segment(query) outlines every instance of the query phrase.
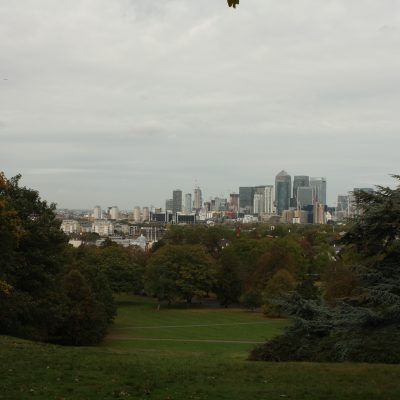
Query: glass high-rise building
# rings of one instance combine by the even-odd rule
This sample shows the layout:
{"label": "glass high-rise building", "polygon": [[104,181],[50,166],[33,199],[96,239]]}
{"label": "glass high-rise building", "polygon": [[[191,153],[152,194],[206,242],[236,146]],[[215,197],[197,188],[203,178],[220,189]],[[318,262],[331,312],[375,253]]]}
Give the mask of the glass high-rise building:
{"label": "glass high-rise building", "polygon": [[298,190],[299,187],[309,187],[310,185],[310,180],[309,176],[294,176],[293,181],[293,196],[292,196],[294,200],[293,202],[296,207],[298,206],[297,202]]}
{"label": "glass high-rise building", "polygon": [[191,193],[187,193],[186,195],[185,193],[185,205],[184,210],[186,214],[191,214],[192,212],[192,195]]}
{"label": "glass high-rise building", "polygon": [[177,212],[181,212],[182,210],[182,191],[179,189],[177,189],[173,191],[173,195],[172,200],[173,200],[172,205],[172,211],[174,215]]}
{"label": "glass high-rise building", "polygon": [[254,200],[255,188],[253,187],[239,187],[239,208],[241,213],[250,214],[254,213],[253,212],[253,204]]}
{"label": "glass high-rise building", "polygon": [[313,187],[310,186],[302,187],[301,186],[297,188],[297,197],[296,201],[297,205],[296,206],[301,209],[304,207],[308,206],[313,205],[314,199],[314,191]]}
{"label": "glass high-rise building", "polygon": [[327,204],[327,199],[326,201],[327,193],[327,183],[326,178],[320,177],[312,177],[310,180],[310,186],[313,187],[314,191],[314,203],[319,203],[325,205]]}
{"label": "glass high-rise building", "polygon": [[291,176],[285,171],[283,170],[279,173],[278,173],[275,179],[275,199],[277,212],[281,216],[283,211],[289,209],[290,205],[291,189]]}
{"label": "glass high-rise building", "polygon": [[197,211],[199,211],[202,207],[202,192],[200,188],[198,187],[197,186],[194,190],[194,197],[193,208]]}

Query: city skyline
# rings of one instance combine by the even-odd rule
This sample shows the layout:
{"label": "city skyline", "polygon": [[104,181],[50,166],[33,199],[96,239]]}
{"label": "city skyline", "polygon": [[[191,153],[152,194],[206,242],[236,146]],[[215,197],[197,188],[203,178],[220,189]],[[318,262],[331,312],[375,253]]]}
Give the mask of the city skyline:
{"label": "city skyline", "polygon": [[22,184],[40,191],[42,198],[67,208],[90,207],[98,203],[128,208],[136,204],[161,206],[173,187],[180,187],[185,193],[200,185],[206,198],[235,191],[238,187],[274,184],[275,174],[283,168],[292,175],[324,176],[329,180],[328,203],[335,203],[337,195],[353,188],[393,184],[389,174],[398,173],[398,153],[400,118],[398,107],[399,67],[398,46],[400,27],[398,20],[399,5],[391,0],[376,2],[365,0],[322,2],[303,0],[292,2],[252,0],[234,10],[215,0],[150,2],[146,0],[92,0],[63,3],[47,0],[3,1],[0,6],[0,169],[9,177],[22,173]]}

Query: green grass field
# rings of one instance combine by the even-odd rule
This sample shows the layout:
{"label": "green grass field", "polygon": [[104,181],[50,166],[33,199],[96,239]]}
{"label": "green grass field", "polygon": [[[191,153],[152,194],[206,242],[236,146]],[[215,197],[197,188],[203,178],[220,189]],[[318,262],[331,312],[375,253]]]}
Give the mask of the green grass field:
{"label": "green grass field", "polygon": [[155,303],[146,298],[120,298],[119,314],[109,336],[100,346],[88,348],[71,348],[34,343],[8,337],[0,337],[0,399],[33,399],[78,400],[128,398],[137,399],[244,399],[400,399],[400,365],[287,363],[273,363],[251,362],[246,360],[249,349],[256,343],[279,333],[287,322],[280,320],[266,320],[262,315],[241,310],[210,308],[198,306],[191,308],[163,308],[157,312]]}
{"label": "green grass field", "polygon": [[176,357],[181,353],[187,354],[189,352],[197,356],[201,355],[220,354],[229,357],[238,355],[242,358],[246,358],[249,350],[257,344],[280,333],[287,322],[281,319],[268,320],[259,313],[248,312],[236,309],[208,308],[196,305],[188,309],[184,306],[179,308],[162,307],[158,312],[155,301],[140,297],[130,298],[120,298],[118,316],[103,346],[112,349],[121,349],[125,351],[160,351],[168,353],[173,352]]}

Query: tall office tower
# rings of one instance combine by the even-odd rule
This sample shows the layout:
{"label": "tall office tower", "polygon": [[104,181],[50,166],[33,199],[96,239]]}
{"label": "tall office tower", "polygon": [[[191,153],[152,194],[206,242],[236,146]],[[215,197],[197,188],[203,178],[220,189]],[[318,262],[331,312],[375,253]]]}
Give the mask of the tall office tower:
{"label": "tall office tower", "polygon": [[93,210],[93,218],[96,219],[102,219],[102,213],[101,206],[97,205],[96,205]]}
{"label": "tall office tower", "polygon": [[293,181],[293,194],[294,204],[297,208],[297,192],[299,187],[309,187],[310,185],[310,180],[309,176],[294,176]]}
{"label": "tall office tower", "polygon": [[202,192],[200,188],[198,187],[197,186],[194,190],[194,197],[193,208],[197,211],[201,210],[202,206]]}
{"label": "tall office tower", "polygon": [[149,207],[143,207],[142,220],[143,221],[149,221],[150,219],[150,211]]}
{"label": "tall office tower", "polygon": [[254,187],[239,187],[239,211],[242,213],[248,214],[252,214],[253,212],[253,203],[254,199],[255,189]]}
{"label": "tall office tower", "polygon": [[142,218],[141,217],[141,208],[137,206],[136,206],[133,211],[133,216],[134,222],[141,222]]}
{"label": "tall office tower", "polygon": [[272,185],[268,185],[266,186],[265,187],[264,196],[265,204],[264,209],[265,207],[265,213],[270,214],[274,214],[276,211],[274,203],[275,203],[275,195],[274,186]]}
{"label": "tall office tower", "polygon": [[338,195],[337,201],[336,214],[336,218],[338,221],[343,220],[349,217],[350,213],[350,205],[349,201],[350,199],[348,195]]}
{"label": "tall office tower", "polygon": [[[253,210],[253,214],[263,214],[266,212],[265,209],[265,192],[266,186],[264,185],[254,186]],[[257,202],[258,204],[255,203]]]}
{"label": "tall office tower", "polygon": [[192,212],[192,195],[191,193],[187,193],[186,195],[185,193],[185,205],[184,210],[186,214],[191,214]]}
{"label": "tall office tower", "polygon": [[239,194],[235,193],[231,193],[230,196],[229,207],[230,211],[235,212],[239,212]]}
{"label": "tall office tower", "polygon": [[173,207],[173,199],[167,199],[165,203],[165,208],[166,212],[169,211],[171,211],[172,213]]}
{"label": "tall office tower", "polygon": [[177,189],[173,191],[173,196],[172,201],[173,199],[172,210],[173,214],[175,214],[177,212],[181,212],[182,210],[182,191],[178,189]]}
{"label": "tall office tower", "polygon": [[118,220],[119,218],[119,213],[120,215],[119,208],[116,206],[112,206],[110,210],[110,219],[114,220]]}
{"label": "tall office tower", "polygon": [[279,173],[278,173],[275,179],[275,199],[277,212],[281,216],[283,211],[289,209],[290,204],[291,190],[291,176],[285,171],[283,170]]}
{"label": "tall office tower", "polygon": [[265,213],[265,198],[264,194],[260,193],[256,193],[254,194],[253,205],[253,213],[256,214],[261,214]]}
{"label": "tall office tower", "polygon": [[346,213],[348,212],[349,204],[349,196],[347,195],[338,195],[337,202],[336,212],[342,212]]}
{"label": "tall office tower", "polygon": [[314,202],[326,205],[327,183],[326,178],[320,177],[312,177],[310,180],[310,186],[314,188]]}
{"label": "tall office tower", "polygon": [[306,187],[299,186],[297,189],[297,196],[296,207],[300,209],[307,206],[313,205],[314,195],[314,188],[310,186],[304,186]]}

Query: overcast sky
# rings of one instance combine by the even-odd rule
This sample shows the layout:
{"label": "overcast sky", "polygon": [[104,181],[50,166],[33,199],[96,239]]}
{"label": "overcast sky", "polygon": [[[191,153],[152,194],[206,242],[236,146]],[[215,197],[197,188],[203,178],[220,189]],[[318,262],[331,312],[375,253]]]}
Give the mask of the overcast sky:
{"label": "overcast sky", "polygon": [[400,1],[393,0],[242,0],[236,9],[228,8],[226,0],[0,0],[0,169],[9,177],[21,172],[23,184],[39,190],[43,198],[68,208],[89,208],[98,203],[104,207],[115,204],[127,209],[149,205],[163,206],[175,187],[190,193],[197,182],[206,197],[237,191],[239,186],[274,184],[274,177],[282,168],[292,175],[325,176],[328,183],[328,200],[333,206],[337,195],[353,188],[393,183],[389,173],[400,173]]}

